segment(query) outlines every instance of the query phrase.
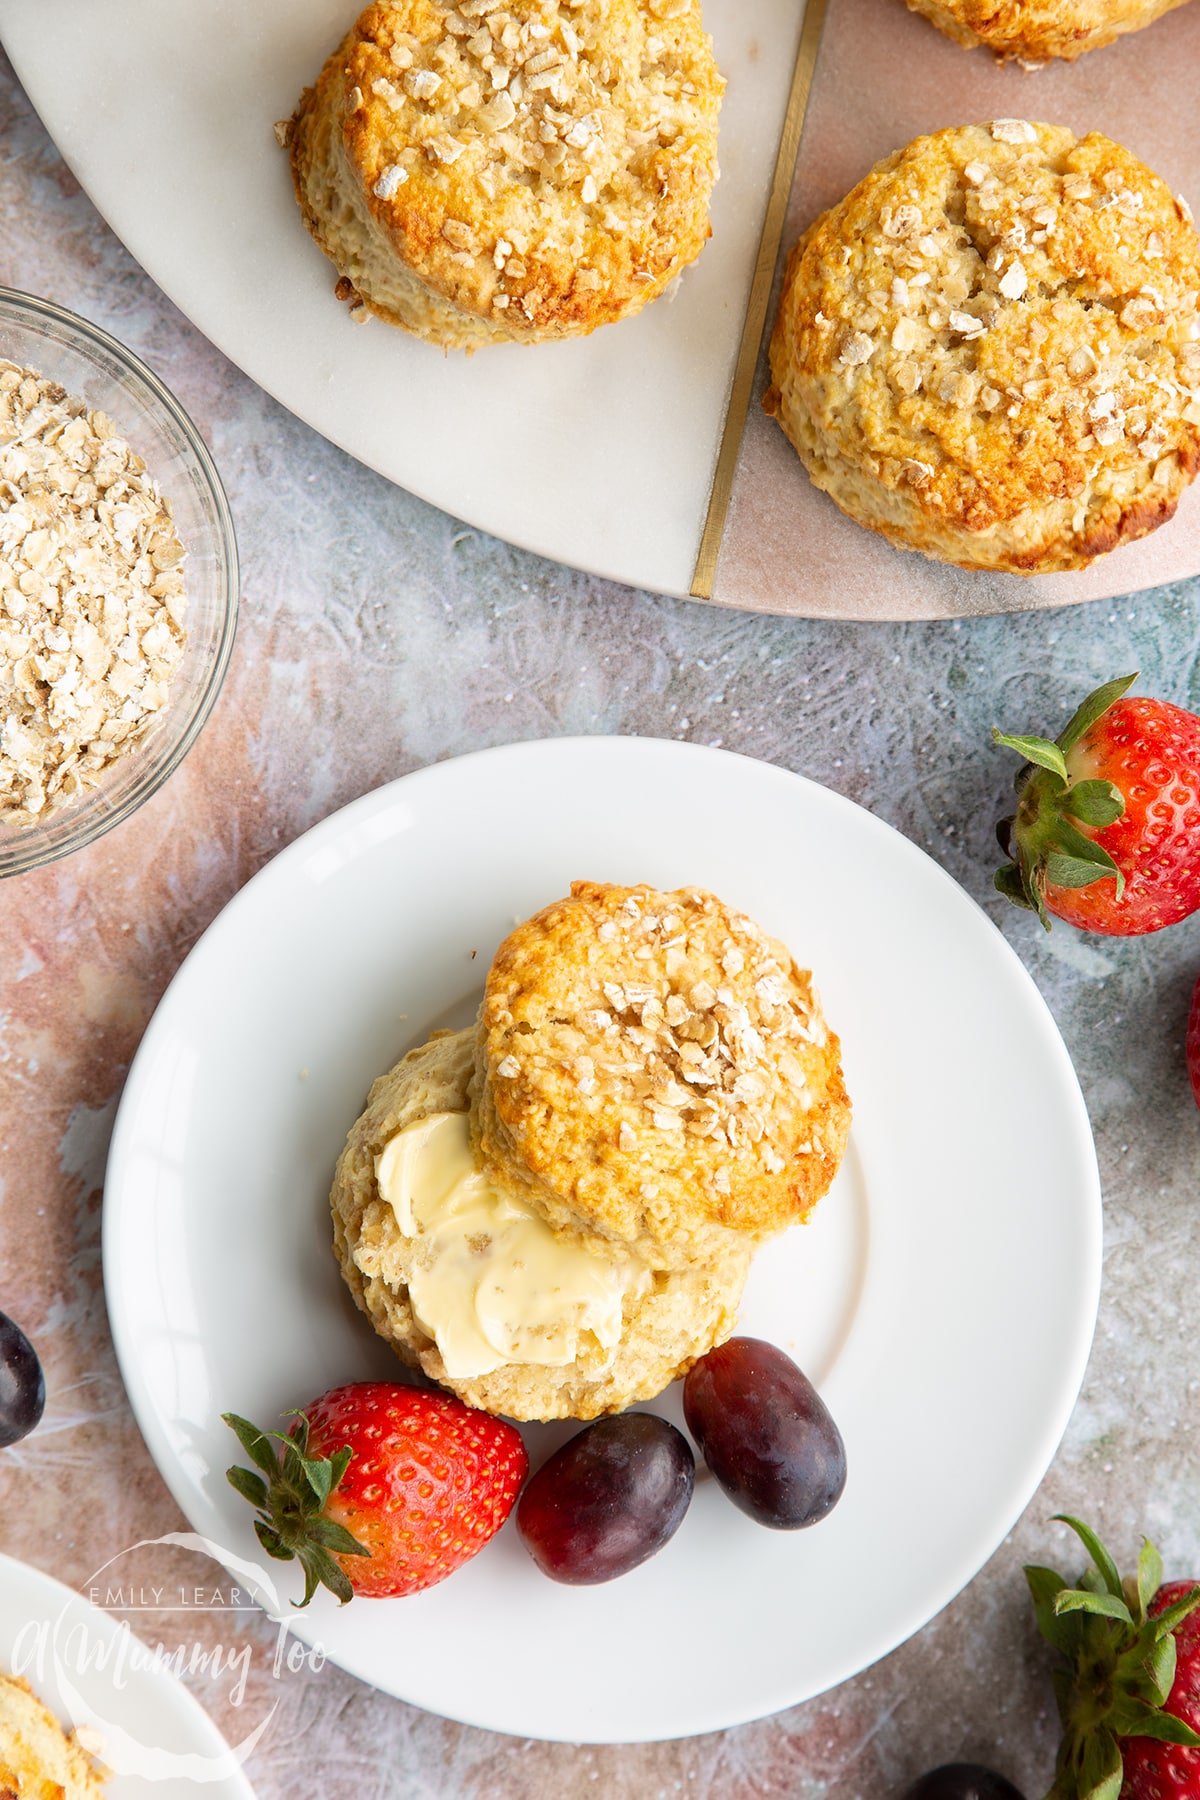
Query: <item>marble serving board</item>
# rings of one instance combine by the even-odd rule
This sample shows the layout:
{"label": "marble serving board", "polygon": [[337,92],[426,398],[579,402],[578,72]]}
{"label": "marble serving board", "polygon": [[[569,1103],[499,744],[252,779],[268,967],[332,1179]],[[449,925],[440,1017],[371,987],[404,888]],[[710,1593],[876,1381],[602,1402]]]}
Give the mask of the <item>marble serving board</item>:
{"label": "marble serving board", "polygon": [[637,317],[577,341],[449,355],[377,320],[357,325],[334,296],[335,273],[303,228],[273,122],[289,115],[355,17],[355,0],[211,0],[196,8],[123,0],[118,31],[111,7],[80,7],[76,0],[0,0],[0,38],[62,154],[106,219],[168,295],[236,364],[325,436],[411,491],[510,541],[640,587],[686,593],[691,582],[804,14],[803,0],[707,0],[706,18],[726,83],[711,242],[671,295]]}
{"label": "marble serving board", "polygon": [[957,48],[893,0],[714,0],[704,8],[726,83],[712,241],[669,299],[585,340],[451,357],[375,321],[358,327],[333,297],[333,271],[302,229],[272,125],[291,110],[354,15],[344,0],[214,0],[196,9],[125,0],[116,31],[111,9],[62,0],[0,0],[0,38],[64,157],[103,214],[165,292],[242,370],[328,438],[402,486],[508,541],[629,585],[760,611],[857,619],[924,618],[1032,608],[1127,592],[1200,571],[1200,499],[1190,497],[1167,528],[1077,574],[1030,580],[951,570],[893,549],[849,523],[810,484],[784,438],[760,413],[761,370],[753,393],[734,379],[752,365],[784,217],[768,206],[774,180],[787,189],[790,139],[811,81],[811,99],[782,240],[785,247],[813,214],[845,193],[878,158],[924,130],[999,115],[1030,115],[1105,132],[1128,143],[1179,189],[1200,199],[1200,132],[1196,132],[1192,72],[1200,63],[1200,5],[1187,7],[1124,43],[1034,75]]}
{"label": "marble serving board", "polygon": [[[1151,28],[1077,60],[1030,71],[954,45],[896,0],[830,0],[776,271],[777,294],[787,250],[815,216],[846,194],[873,164],[919,134],[964,122],[1014,116],[1070,126],[1078,135],[1097,130],[1131,148],[1200,214],[1200,134],[1195,90],[1200,60],[1200,4],[1185,6]],[[1085,571],[1029,577],[957,569],[896,548],[847,519],[810,481],[783,434],[760,407],[767,380],[762,354],[747,415],[712,597],[737,607],[810,616],[886,619],[954,617],[1040,608],[1117,595],[1184,578],[1200,571],[1200,491],[1186,493],[1174,519],[1152,536],[1100,559]]]}

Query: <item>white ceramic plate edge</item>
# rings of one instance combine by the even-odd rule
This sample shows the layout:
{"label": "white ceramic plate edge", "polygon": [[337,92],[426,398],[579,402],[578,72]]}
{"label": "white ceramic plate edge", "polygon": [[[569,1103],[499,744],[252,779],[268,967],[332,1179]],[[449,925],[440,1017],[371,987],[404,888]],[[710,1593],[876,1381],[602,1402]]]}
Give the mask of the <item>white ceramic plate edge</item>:
{"label": "white ceramic plate edge", "polygon": [[[1064,1089],[1075,1101],[1060,1123],[1072,1137],[1080,1171],[1086,1171],[1086,1230],[1078,1245],[1079,1298],[1070,1355],[1053,1373],[1054,1404],[1047,1406],[1034,1449],[1027,1450],[1023,1475],[980,1524],[975,1536],[985,1552],[966,1551],[901,1624],[866,1644],[858,1654],[832,1666],[829,1679],[800,1690],[782,1678],[776,1691],[762,1693],[756,1710],[716,1717],[709,1710],[681,1725],[678,1706],[668,1730],[647,1729],[617,1737],[593,1737],[589,1741],[645,1741],[698,1734],[766,1716],[825,1692],[878,1660],[922,1628],[952,1600],[994,1554],[1032,1498],[1055,1454],[1081,1387],[1091,1346],[1101,1280],[1101,1200],[1099,1176],[1087,1113],[1072,1064],[1047,1005],[1015,951],[975,901],[941,868],[886,821],[803,776],[735,753],[665,739],[581,737],[519,742],[449,759],[461,766],[477,759],[536,757],[550,742],[558,752],[602,743],[613,757],[636,757],[645,743],[692,759],[734,760],[751,766],[760,778],[790,787],[797,782],[821,795],[823,801],[864,817],[888,836],[890,850],[932,869],[983,920],[1035,1008],[1047,1047],[1061,1070]],[[181,1508],[191,1516],[195,1496],[152,1418],[149,1422],[119,1297],[121,1275],[115,1210],[106,1204],[104,1220],[105,1284],[118,1360],[137,1420],[161,1474]],[[257,872],[208,929],[231,914],[254,883],[276,878],[292,857],[306,857],[320,847],[322,834],[341,829],[353,815],[368,816],[401,784],[421,784],[443,767],[435,763],[361,797],[306,832]],[[563,1741],[580,1741],[577,1733],[506,1724],[469,1706],[456,1708],[453,1717],[480,1728]],[[152,1020],[130,1070],[128,1084],[134,1083],[140,1061],[154,1057],[156,1020]],[[124,1153],[123,1118],[119,1111],[108,1166],[117,1167]],[[312,1642],[319,1637],[319,1620],[302,1616],[292,1624],[297,1635]],[[351,1654],[339,1649],[338,1663],[373,1686],[373,1677]]]}
{"label": "white ceramic plate edge", "polygon": [[[181,1748],[196,1754],[228,1757],[230,1748],[218,1728],[186,1685],[157,1664],[147,1662],[134,1666],[131,1679],[144,1690],[148,1703],[164,1708],[178,1718],[190,1741]],[[94,1606],[86,1597],[37,1566],[0,1552],[0,1599],[23,1586],[44,1597],[39,1606],[39,1616],[49,1618],[68,1608],[86,1617],[110,1637],[119,1629],[111,1615]],[[218,1783],[194,1782],[197,1792],[210,1794],[214,1800],[255,1800],[254,1791],[241,1769],[225,1772]],[[36,1676],[30,1682],[37,1694]]]}

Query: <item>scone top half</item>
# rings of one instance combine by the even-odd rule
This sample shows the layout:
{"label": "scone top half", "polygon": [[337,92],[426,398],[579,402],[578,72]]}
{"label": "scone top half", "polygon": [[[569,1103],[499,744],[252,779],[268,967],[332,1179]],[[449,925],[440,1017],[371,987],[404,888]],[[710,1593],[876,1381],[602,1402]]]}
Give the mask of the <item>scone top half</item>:
{"label": "scone top half", "polygon": [[875,167],[842,203],[818,218],[792,253],[771,346],[772,388],[765,398],[817,482],[850,515],[902,545],[948,561],[1021,573],[1077,568],[1168,520],[1200,459],[1200,243],[1185,205],[1135,156],[1097,133],[1078,140],[1068,129],[1010,119],[923,136]]}
{"label": "scone top half", "polygon": [[719,1253],[733,1243],[754,1244],[805,1218],[833,1180],[851,1123],[837,1038],[827,1027],[808,974],[753,922],[700,889],[659,890],[575,882],[569,896],[520,926],[500,948],[489,972],[482,1011],[475,1093],[479,1154],[500,1178],[531,1189],[551,1224],[598,1233],[665,1265]]}
{"label": "scone top half", "polygon": [[[368,304],[438,342],[469,347],[493,337],[531,341],[580,334],[640,310],[698,255],[709,234],[708,201],[716,175],[716,125],[722,87],[696,0],[425,0],[370,5],[297,114],[293,153],[302,205],[320,179],[304,167],[316,113],[331,108],[343,155],[339,175],[344,205],[365,209],[367,231],[377,240],[344,268]],[[382,250],[434,303],[413,302],[378,278]],[[350,248],[345,230],[327,219],[313,222],[332,256]],[[313,205],[309,210],[330,212],[329,196]]]}

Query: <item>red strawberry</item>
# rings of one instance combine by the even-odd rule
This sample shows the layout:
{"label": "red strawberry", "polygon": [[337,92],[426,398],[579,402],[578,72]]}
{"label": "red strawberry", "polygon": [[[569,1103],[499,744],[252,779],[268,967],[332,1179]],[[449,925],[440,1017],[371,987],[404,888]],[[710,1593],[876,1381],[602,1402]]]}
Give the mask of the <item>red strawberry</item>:
{"label": "red strawberry", "polygon": [[[1167,1794],[1179,1800],[1200,1796],[1200,1747],[1187,1747],[1142,1736],[1131,1736],[1123,1746],[1124,1779],[1121,1794],[1132,1800]],[[1200,1735],[1200,1613],[1189,1611],[1173,1632],[1176,1649],[1175,1677],[1165,1701],[1165,1711],[1184,1721]],[[1195,1606],[1197,1593],[1194,1583],[1174,1582],[1160,1587],[1148,1610],[1150,1618],[1157,1619],[1178,1603],[1188,1600]]]}
{"label": "red strawberry", "polygon": [[1144,697],[1123,698],[1135,674],[1106,684],[1083,702],[1057,741],[992,733],[994,740],[1028,759],[1017,779],[1017,814],[999,826],[1002,845],[1013,859],[994,877],[998,889],[1016,903],[1036,910],[1048,929],[1050,913],[1082,929],[1112,935],[1138,935],[1173,924],[1200,907],[1200,718],[1176,706]]}
{"label": "red strawberry", "polygon": [[1055,1690],[1064,1730],[1048,1800],[1183,1800],[1200,1800],[1200,1676],[1200,1585],[1184,1582],[1162,1585],[1162,1561],[1154,1546],[1144,1539],[1135,1579],[1123,1582],[1109,1554],[1089,1528],[1073,1517],[1059,1516],[1082,1540],[1093,1562],[1076,1589],[1051,1570],[1030,1565],[1026,1572],[1041,1632],[1060,1654],[1062,1664],[1055,1674]]}
{"label": "red strawberry", "polygon": [[514,1427],[447,1396],[388,1382],[365,1382],[333,1389],[299,1414],[289,1436],[263,1431],[234,1414],[221,1415],[261,1473],[238,1467],[226,1471],[231,1485],[260,1510],[254,1528],[271,1557],[299,1560],[305,1572],[304,1606],[322,1584],[345,1602],[354,1594],[377,1597],[411,1594],[439,1582],[476,1554],[496,1534],[511,1510],[529,1468],[524,1443]]}
{"label": "red strawberry", "polygon": [[1192,1089],[1197,1105],[1200,1106],[1200,979],[1198,979],[1192,995],[1186,1038],[1186,1062]]}

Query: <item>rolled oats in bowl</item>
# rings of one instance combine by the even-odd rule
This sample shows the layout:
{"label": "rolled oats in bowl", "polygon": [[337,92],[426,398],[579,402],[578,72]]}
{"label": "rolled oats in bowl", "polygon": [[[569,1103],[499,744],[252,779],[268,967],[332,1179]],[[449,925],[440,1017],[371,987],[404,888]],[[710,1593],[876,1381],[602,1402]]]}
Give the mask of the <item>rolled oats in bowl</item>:
{"label": "rolled oats in bowl", "polygon": [[95,782],[108,764],[131,749],[165,706],[185,645],[184,549],[174,525],[170,507],[144,463],[104,414],[37,372],[0,359],[0,815],[13,824],[27,824]]}
{"label": "rolled oats in bowl", "polygon": [[0,288],[0,875],[20,873],[81,847],[129,815],[160,787],[190,748],[214,705],[230,657],[237,617],[237,553],[228,506],[210,455],[194,426],[159,379],[106,333],[50,302]]}

